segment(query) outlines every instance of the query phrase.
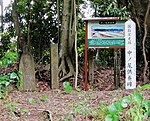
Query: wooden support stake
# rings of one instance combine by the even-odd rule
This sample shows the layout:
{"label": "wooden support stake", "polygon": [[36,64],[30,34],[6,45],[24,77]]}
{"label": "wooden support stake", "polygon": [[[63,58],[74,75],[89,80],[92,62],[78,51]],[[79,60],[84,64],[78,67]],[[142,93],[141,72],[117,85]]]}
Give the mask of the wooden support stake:
{"label": "wooden support stake", "polygon": [[89,61],[89,66],[88,64],[89,68],[89,78],[88,79],[90,83],[93,83],[94,81],[94,63],[93,56],[93,52],[90,52]]}
{"label": "wooden support stake", "polygon": [[51,55],[50,53],[51,57],[51,65],[50,63],[51,67],[50,69],[52,70],[50,70],[51,74],[51,88],[54,89],[58,89],[59,88],[58,73],[58,44],[51,44],[51,48],[50,46],[51,50]]}
{"label": "wooden support stake", "polygon": [[120,85],[120,72],[121,58],[121,49],[114,49],[114,83],[115,89],[118,89]]}
{"label": "wooden support stake", "polygon": [[88,89],[88,31],[87,26],[88,28],[88,22],[86,22],[86,31],[85,44],[85,61],[84,70],[85,84],[84,82],[85,86],[84,84],[85,88],[86,92]]}

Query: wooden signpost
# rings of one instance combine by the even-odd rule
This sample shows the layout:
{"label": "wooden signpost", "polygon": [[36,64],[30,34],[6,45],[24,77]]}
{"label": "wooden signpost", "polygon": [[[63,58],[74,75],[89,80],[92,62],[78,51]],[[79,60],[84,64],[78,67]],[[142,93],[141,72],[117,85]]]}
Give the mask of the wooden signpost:
{"label": "wooden signpost", "polygon": [[[135,23],[133,26],[133,21],[130,20],[125,23],[125,20],[121,20],[117,17],[102,17],[98,18],[86,18],[82,19],[86,22],[86,27],[85,44],[85,65],[84,70],[85,86],[85,90],[88,90],[88,49],[91,48],[126,48],[124,47],[129,45],[125,41],[129,41],[129,37],[128,39],[130,33],[128,32],[127,32],[129,29],[129,25],[131,25],[131,29],[135,29]],[[133,38],[134,39],[134,48],[135,46],[135,30],[130,34],[134,34],[134,37],[132,37],[131,42]],[[127,65],[126,68],[128,67],[128,71],[129,71],[129,59],[128,62],[126,57],[126,63],[128,63],[128,66]],[[135,81],[133,81],[133,85],[134,85],[132,88],[136,87],[135,86]],[[130,45],[131,46],[127,48],[126,52],[128,52],[129,48],[133,45]],[[126,71],[126,77],[129,77],[129,75]],[[134,49],[134,58],[135,56],[135,47]],[[119,73],[120,73],[120,70],[115,71]],[[116,79],[119,77],[117,76],[114,78]],[[130,57],[126,54],[128,58]],[[135,72],[136,74],[136,70],[134,70]],[[118,75],[120,74],[116,74],[114,75]],[[135,79],[135,75],[134,73],[134,77]],[[131,64],[132,66],[134,65],[132,64]],[[135,63],[134,67],[136,65]],[[126,88],[129,89],[129,88],[130,87]],[[129,79],[128,82],[129,84]],[[128,30],[127,29],[128,26]],[[133,58],[132,60],[134,60]],[[117,63],[116,65],[118,65]]]}
{"label": "wooden signpost", "polygon": [[136,88],[136,30],[135,23],[130,19],[126,22],[125,23],[125,49],[126,67],[125,65],[126,71],[126,89],[132,89]]}

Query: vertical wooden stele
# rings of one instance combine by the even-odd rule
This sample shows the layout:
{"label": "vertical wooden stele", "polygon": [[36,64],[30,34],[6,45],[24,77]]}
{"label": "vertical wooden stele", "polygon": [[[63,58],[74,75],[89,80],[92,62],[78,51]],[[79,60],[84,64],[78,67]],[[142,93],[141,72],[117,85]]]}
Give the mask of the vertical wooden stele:
{"label": "vertical wooden stele", "polygon": [[50,46],[51,50],[50,52],[51,52],[50,56],[51,54],[51,64],[50,62],[51,68],[50,67],[51,71],[50,69],[51,77],[51,88],[54,89],[58,89],[59,88],[58,73],[58,44],[51,44],[51,48]]}

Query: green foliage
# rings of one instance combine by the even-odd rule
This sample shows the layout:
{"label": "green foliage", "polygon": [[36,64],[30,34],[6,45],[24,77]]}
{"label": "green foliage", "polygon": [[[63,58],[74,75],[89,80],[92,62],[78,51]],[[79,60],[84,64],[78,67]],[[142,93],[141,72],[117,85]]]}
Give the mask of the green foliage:
{"label": "green foliage", "polygon": [[[16,13],[17,11],[19,23],[20,26],[19,27],[21,31],[24,35],[27,40],[28,33],[30,36],[30,42],[31,47],[30,48],[34,56],[35,61],[38,61],[45,55],[43,59],[44,61],[42,62],[45,62],[45,59],[48,63],[49,59],[49,45],[51,40],[54,39],[54,42],[57,42],[58,38],[58,27],[57,18],[56,1],[38,0],[39,1],[29,0],[19,0],[16,7],[15,8]],[[4,18],[6,20],[3,22],[8,24],[8,28],[7,29],[11,35],[11,37],[16,37],[16,34],[14,30],[14,26],[12,26],[13,21],[11,11],[12,13],[12,8],[8,8],[6,12],[6,14]],[[30,26],[30,29],[27,28]],[[62,7],[59,8],[62,9]],[[9,39],[8,39],[9,41],[11,40]],[[45,52],[46,50],[46,54]]]}
{"label": "green foliage", "polygon": [[11,43],[10,39],[11,37],[9,33],[8,32],[4,32],[0,34],[1,38],[0,45],[0,59],[4,54],[4,53],[8,51],[10,48],[10,43]]}
{"label": "green foliage", "polygon": [[101,117],[101,118],[106,120],[104,121],[118,121],[118,115],[119,111],[122,111],[123,109],[122,103],[120,102],[117,102],[113,103],[107,107],[107,106],[100,104],[98,109],[99,111],[98,115],[99,113],[99,117]]}
{"label": "green foliage", "polygon": [[98,112],[98,116],[102,118],[102,119],[106,119],[105,118],[109,112],[108,107],[106,105],[100,104],[99,103]]}
{"label": "green foliage", "polygon": [[63,82],[63,86],[65,90],[66,93],[70,93],[72,91],[72,87],[69,82]]}
{"label": "green foliage", "polygon": [[138,86],[138,89],[142,90],[149,89],[150,89],[150,84],[147,84],[143,86]]}
{"label": "green foliage", "polygon": [[3,67],[7,67],[13,64],[17,59],[17,57],[18,57],[16,52],[13,52],[10,51],[6,52],[2,58],[0,60],[0,68],[2,66]]}
{"label": "green foliage", "polygon": [[11,82],[15,82],[19,80],[19,77],[17,73],[13,72],[11,73],[6,74],[8,75],[0,75],[0,89],[3,89],[7,87]]}
{"label": "green foliage", "polygon": [[13,103],[8,99],[6,97],[5,102],[6,108],[8,108],[12,113],[14,111],[17,105],[16,102],[13,102]]}
{"label": "green foliage", "polygon": [[85,43],[84,45],[85,33],[85,25],[82,20],[83,19],[79,19],[78,22],[78,39],[77,37],[78,41],[77,40],[78,44],[78,51],[79,57],[81,57],[83,53],[84,47]]}
{"label": "green foliage", "polygon": [[142,96],[139,92],[134,92],[132,97],[131,104],[134,106],[130,107],[130,108],[127,112],[127,114],[130,118],[131,121],[143,121],[144,119],[148,119],[148,116],[150,116],[149,114],[150,110],[150,106],[149,108],[150,104],[150,100],[144,100]]}
{"label": "green foliage", "polygon": [[[5,74],[0,74],[0,98],[4,98],[3,92],[5,92],[8,88],[9,84],[12,82],[16,82],[20,80],[19,75],[19,74],[20,73],[16,72],[11,71],[13,72],[3,73]],[[4,67],[7,68],[7,67],[12,65],[16,60],[17,58],[17,54],[14,52],[6,52],[4,56],[0,59],[0,67]]]}
{"label": "green foliage", "polygon": [[[68,121],[73,120],[74,116],[81,115],[85,117],[85,119],[89,116],[94,115],[95,112],[96,111],[91,108],[90,107],[88,103],[88,101],[86,97],[84,97],[82,96],[86,96],[84,94],[82,95],[81,96],[80,91],[78,95],[79,95],[84,98],[83,99],[75,102],[68,102],[68,104],[70,108],[71,109],[73,110],[69,111],[68,115],[64,118],[63,116],[62,120],[64,121]],[[68,113],[68,110],[67,111]]]}
{"label": "green foliage", "polygon": [[98,11],[96,16],[102,16],[109,17],[107,16],[116,17],[120,17],[121,19],[128,18],[129,14],[129,12],[128,12],[126,7],[119,8],[116,2],[114,1],[116,0],[94,0],[92,4],[93,8],[97,10]]}
{"label": "green foliage", "polygon": [[31,98],[28,99],[29,104],[36,105],[36,103],[35,99]]}
{"label": "green foliage", "polygon": [[114,61],[113,56],[114,58],[114,53],[113,49],[100,49],[102,50],[97,50],[98,56],[97,54],[98,58],[94,60],[95,64],[98,66],[104,66],[102,67],[113,66],[114,65]]}
{"label": "green foliage", "polygon": [[47,96],[45,95],[41,95],[43,96],[39,99],[42,101],[46,101],[47,100]]}
{"label": "green foliage", "polygon": [[[133,92],[133,95],[131,96],[127,96],[120,99],[120,101],[116,102],[114,102],[108,106],[106,106],[102,104],[100,104],[98,109],[99,113],[98,112],[99,118],[101,118],[106,121],[119,121],[119,112],[124,112],[122,111],[127,110],[125,114],[124,113],[125,118],[129,121],[142,121],[149,118],[147,117],[150,117],[150,100],[145,100],[140,92]],[[148,89],[150,88],[149,84],[144,86],[139,88],[143,89]]]}

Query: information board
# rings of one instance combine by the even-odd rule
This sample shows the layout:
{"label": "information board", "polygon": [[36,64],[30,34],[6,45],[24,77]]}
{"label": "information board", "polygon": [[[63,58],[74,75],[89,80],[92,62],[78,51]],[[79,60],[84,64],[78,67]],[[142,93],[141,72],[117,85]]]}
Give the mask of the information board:
{"label": "information board", "polygon": [[113,48],[113,47],[117,48],[116,47],[120,48],[121,46],[121,48],[125,46],[125,22],[123,21],[107,20],[103,21],[104,20],[100,21],[88,21],[88,46],[89,48],[104,47],[109,47]]}
{"label": "information board", "polygon": [[89,89],[88,88],[88,48],[125,48],[125,59],[126,67],[125,65],[126,71],[126,77],[125,75],[126,81],[126,89],[132,89],[136,88],[136,26],[134,22],[130,19],[127,21],[121,20],[117,17],[102,17],[98,18],[85,18],[82,20],[86,21],[86,26],[85,45],[85,64],[84,68],[85,72],[84,77],[85,75],[85,90]]}

